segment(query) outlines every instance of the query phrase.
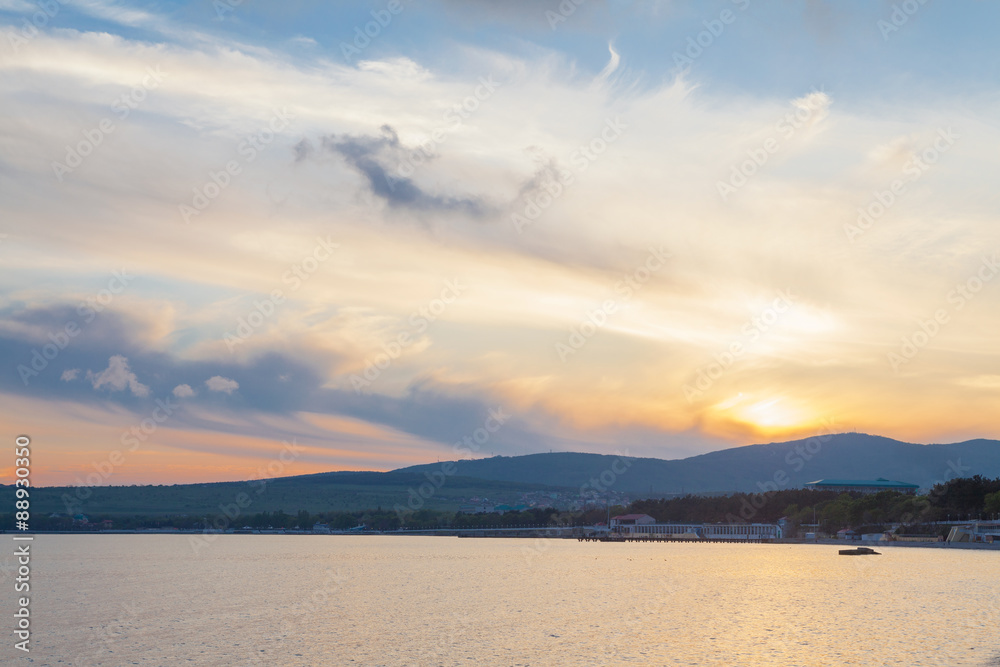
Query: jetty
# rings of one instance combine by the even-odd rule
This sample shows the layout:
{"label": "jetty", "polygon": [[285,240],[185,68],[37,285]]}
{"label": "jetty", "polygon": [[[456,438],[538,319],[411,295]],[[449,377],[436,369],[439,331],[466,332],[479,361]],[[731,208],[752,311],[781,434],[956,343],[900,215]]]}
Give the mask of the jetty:
{"label": "jetty", "polygon": [[637,542],[690,543],[768,543],[775,542],[777,538],[755,536],[751,537],[689,537],[666,535],[587,535],[577,538],[582,542],[607,542],[614,543]]}
{"label": "jetty", "polygon": [[627,514],[609,518],[608,526],[580,537],[582,541],[619,542],[703,542],[726,543],[762,543],[779,541],[783,536],[781,527],[775,524],[739,522],[721,523],[662,523],[645,514]]}

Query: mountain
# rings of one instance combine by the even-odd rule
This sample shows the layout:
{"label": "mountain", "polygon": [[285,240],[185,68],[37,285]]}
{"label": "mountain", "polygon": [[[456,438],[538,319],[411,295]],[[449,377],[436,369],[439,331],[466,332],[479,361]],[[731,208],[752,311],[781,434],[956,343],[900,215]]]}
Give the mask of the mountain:
{"label": "mountain", "polygon": [[[858,479],[883,478],[919,484],[923,489],[954,477],[966,477],[978,474],[988,477],[1000,477],[1000,441],[981,439],[952,444],[920,445],[861,433],[842,433],[786,442],[743,446],[677,460],[646,458],[621,459],[617,456],[579,453],[556,453],[455,461],[458,475],[480,479],[578,488],[595,480],[609,482],[613,490],[635,494],[652,495],[687,493],[722,493],[790,488],[823,478]],[[442,463],[405,467],[394,472],[429,473],[441,470]]]}
{"label": "mountain", "polygon": [[[557,453],[456,461],[452,469],[447,462],[408,467],[390,472],[332,472],[256,481],[160,486],[36,487],[32,492],[32,512],[45,513],[164,516],[217,514],[243,496],[248,502],[241,514],[281,510],[289,512],[354,511],[399,506],[454,511],[474,498],[488,497],[493,503],[519,504],[526,494],[546,495],[563,501],[576,499],[582,485],[599,486],[637,498],[685,493],[704,494],[792,488],[822,478],[874,479],[879,477],[918,484],[925,489],[953,477],[1000,477],[1000,441],[983,439],[944,445],[918,445],[865,434],[848,433],[788,442],[743,446],[678,460],[668,460],[579,453]],[[422,503],[418,491],[434,488]]]}
{"label": "mountain", "polygon": [[[33,513],[47,513],[144,516],[185,515],[198,517],[208,514],[219,514],[223,507],[233,508],[238,499],[242,499],[241,515],[281,510],[293,514],[302,509],[314,513],[370,510],[379,507],[390,510],[396,506],[454,511],[474,497],[488,497],[497,503],[518,504],[525,493],[551,493],[572,494],[573,489],[558,489],[543,485],[449,476],[445,484],[436,485],[432,495],[421,497],[416,495],[429,479],[421,473],[363,472],[333,472],[250,481],[162,485],[78,487],[34,487],[31,498]],[[14,487],[0,487],[3,492],[9,490],[12,504]]]}

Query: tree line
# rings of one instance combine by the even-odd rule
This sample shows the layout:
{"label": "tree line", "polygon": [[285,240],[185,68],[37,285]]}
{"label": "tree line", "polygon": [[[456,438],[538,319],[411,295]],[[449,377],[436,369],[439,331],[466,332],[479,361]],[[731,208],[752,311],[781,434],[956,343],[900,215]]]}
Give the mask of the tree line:
{"label": "tree line", "polygon": [[[792,489],[753,494],[739,493],[723,496],[687,496],[638,500],[625,507],[598,508],[569,512],[546,507],[500,513],[470,514],[425,509],[403,513],[378,508],[348,512],[310,512],[301,510],[292,515],[281,510],[227,516],[212,513],[163,516],[107,514],[88,515],[88,524],[64,515],[31,515],[30,525],[33,530],[98,530],[106,518],[114,529],[163,529],[198,530],[222,525],[235,529],[312,530],[316,523],[328,525],[331,531],[346,531],[363,526],[367,530],[387,531],[428,529],[551,526],[589,526],[605,520],[608,514],[639,513],[650,515],[659,522],[696,523],[774,523],[783,518],[787,521],[786,534],[792,535],[806,526],[831,534],[843,528],[875,533],[890,524],[902,524],[907,532],[933,533],[948,530],[936,525],[936,521],[986,519],[1000,516],[1000,477],[991,480],[978,475],[970,478],[957,478],[936,485],[924,496],[891,491],[868,494],[801,489]],[[0,514],[0,529],[14,530],[14,513]]]}
{"label": "tree line", "polygon": [[957,478],[935,485],[926,495],[917,495],[888,490],[872,494],[821,490],[793,489],[754,494],[740,493],[719,497],[687,496],[679,498],[638,500],[629,506],[628,512],[648,514],[658,521],[725,523],[757,522],[773,524],[784,517],[789,527],[785,534],[793,534],[804,525],[832,534],[843,528],[875,532],[892,523],[910,527],[910,531],[947,532],[947,528],[936,528],[936,521],[988,519],[1000,516],[1000,478],[990,479],[978,475],[970,478]]}

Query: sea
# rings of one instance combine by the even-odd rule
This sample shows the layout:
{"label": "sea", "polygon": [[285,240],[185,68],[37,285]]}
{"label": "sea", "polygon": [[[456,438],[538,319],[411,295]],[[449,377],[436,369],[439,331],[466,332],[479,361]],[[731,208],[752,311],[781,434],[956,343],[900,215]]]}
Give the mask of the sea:
{"label": "sea", "polygon": [[54,666],[192,665],[535,666],[559,665],[824,666],[1000,666],[1000,551],[887,547],[877,556],[846,557],[830,545],[661,543],[612,544],[551,538],[525,539],[433,537],[382,535],[220,535],[209,541],[195,535],[87,535],[38,535],[32,543],[30,654],[15,650],[11,620],[13,576],[10,553],[2,560],[7,635],[0,650],[0,663]]}

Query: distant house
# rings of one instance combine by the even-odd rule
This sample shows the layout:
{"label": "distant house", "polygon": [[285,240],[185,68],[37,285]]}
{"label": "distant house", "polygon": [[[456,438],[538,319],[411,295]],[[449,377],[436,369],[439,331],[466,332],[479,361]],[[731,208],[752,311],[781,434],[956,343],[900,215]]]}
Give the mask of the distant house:
{"label": "distant house", "polygon": [[610,523],[611,530],[625,526],[649,525],[657,523],[654,518],[646,514],[628,514],[624,515],[619,515],[611,518]]}
{"label": "distant house", "polygon": [[827,490],[841,492],[857,492],[868,494],[889,490],[913,494],[919,489],[919,485],[898,481],[888,480],[884,478],[873,480],[824,479],[806,483],[804,487],[819,490]]}

